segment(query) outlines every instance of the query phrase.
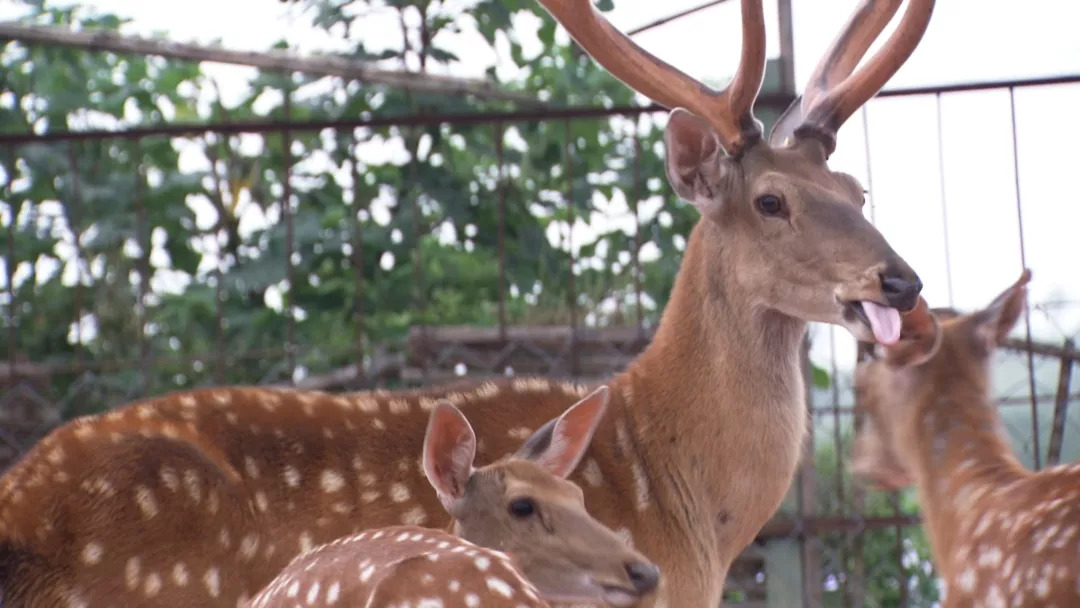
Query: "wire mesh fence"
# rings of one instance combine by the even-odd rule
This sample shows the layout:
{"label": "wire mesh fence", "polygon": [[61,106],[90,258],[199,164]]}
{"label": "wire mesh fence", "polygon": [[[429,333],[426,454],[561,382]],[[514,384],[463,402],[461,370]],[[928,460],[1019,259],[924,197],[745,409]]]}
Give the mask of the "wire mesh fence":
{"label": "wire mesh fence", "polygon": [[[463,116],[436,113],[314,121],[291,80],[273,82],[282,99],[266,121],[164,126],[127,131],[1,135],[4,314],[6,365],[0,366],[0,459],[7,466],[52,427],[75,416],[116,407],[147,395],[211,384],[287,384],[333,391],[435,383],[463,376],[539,374],[597,381],[619,370],[646,346],[666,300],[695,211],[672,196],[663,180],[660,109],[619,107]],[[1019,455],[1034,469],[1080,456],[1080,425],[1071,409],[1080,391],[1071,380],[1080,313],[1068,266],[1050,263],[1054,258],[1075,259],[1076,241],[1052,241],[1058,219],[1026,188],[1061,151],[1027,147],[1019,135],[1045,89],[1065,97],[1080,94],[1080,77],[889,92],[868,105],[858,129],[843,140],[833,166],[859,176],[871,192],[870,214],[898,249],[951,305],[966,306],[1005,285],[1017,263],[1030,265],[1059,295],[1033,299],[1023,331],[998,357],[996,374],[1003,415]],[[933,605],[939,594],[912,494],[871,492],[853,480],[846,465],[855,423],[849,375],[856,359],[853,340],[837,328],[813,326],[809,337],[812,431],[803,468],[784,508],[734,568],[727,585],[731,604],[829,606]],[[949,171],[965,147],[992,144],[960,140],[964,102],[974,95],[1008,100],[993,124],[1005,134],[1008,176]],[[937,142],[937,150],[900,175],[889,150],[912,137],[895,118],[920,113],[937,118],[915,136]],[[970,211],[971,183],[1000,177],[1013,186],[1004,207],[958,217],[952,205]],[[1004,208],[1011,237],[970,235]],[[901,232],[899,218],[920,212],[919,230]],[[929,192],[916,203],[894,199]]]}

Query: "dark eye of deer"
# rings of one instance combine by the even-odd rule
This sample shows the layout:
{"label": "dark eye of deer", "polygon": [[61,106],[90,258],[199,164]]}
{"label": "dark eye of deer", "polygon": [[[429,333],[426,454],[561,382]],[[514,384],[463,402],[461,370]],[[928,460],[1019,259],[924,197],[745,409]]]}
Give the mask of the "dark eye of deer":
{"label": "dark eye of deer", "polygon": [[535,514],[536,510],[536,504],[531,498],[520,498],[512,501],[509,505],[509,510],[512,515],[518,518],[526,518]]}
{"label": "dark eye of deer", "polygon": [[781,215],[784,211],[784,206],[782,201],[779,197],[769,194],[758,196],[755,202],[756,206],[760,213],[767,216],[776,216]]}

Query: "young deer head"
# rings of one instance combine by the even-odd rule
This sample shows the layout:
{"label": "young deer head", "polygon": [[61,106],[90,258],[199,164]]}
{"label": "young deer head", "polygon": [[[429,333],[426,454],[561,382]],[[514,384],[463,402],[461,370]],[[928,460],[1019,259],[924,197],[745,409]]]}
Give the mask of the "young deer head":
{"label": "young deer head", "polygon": [[628,548],[624,540],[588,514],[580,487],[565,479],[581,460],[606,409],[610,390],[603,386],[536,431],[512,457],[475,470],[473,463],[477,442],[471,426],[457,409],[444,401],[432,412],[424,445],[424,470],[444,507],[453,519],[453,532],[468,541],[515,555],[529,580],[535,584],[546,598],[573,601],[603,600],[624,606],[657,588],[660,570],[639,553]]}
{"label": "young deer head", "polygon": [[[999,296],[986,308],[974,314],[959,315],[949,309],[930,309],[922,298],[914,310],[904,316],[902,338],[895,346],[876,348],[876,359],[859,363],[855,378],[856,408],[865,418],[856,435],[851,467],[854,473],[885,489],[898,490],[914,483],[911,456],[903,451],[904,446],[913,447],[914,434],[922,432],[920,419],[932,405],[947,402],[941,396],[946,393],[964,391],[962,403],[986,409],[995,407],[989,396],[989,361],[996,347],[1007,335],[1023,311],[1030,271],[1025,270],[1017,282]],[[996,416],[996,409],[979,414]]]}
{"label": "young deer head", "polygon": [[896,345],[882,349],[877,360],[860,363],[856,375],[857,408],[865,413],[871,424],[859,429],[854,471],[887,487],[897,488],[912,482],[916,484],[936,565],[947,588],[946,606],[1080,606],[1076,550],[1080,535],[1080,468],[1075,464],[1030,472],[1014,457],[999,415],[990,382],[992,355],[1013,328],[1024,309],[1030,272],[1025,269],[1019,279],[984,309],[968,315],[943,315],[939,320],[923,303],[904,319],[905,334]]}
{"label": "young deer head", "polygon": [[[258,608],[277,607],[268,597],[286,598],[290,587],[302,597],[308,588],[335,589],[339,598],[359,606],[378,586],[379,598],[397,603],[412,597],[429,597],[433,591],[417,586],[417,566],[404,560],[437,552],[438,560],[420,563],[436,589],[446,590],[450,579],[460,582],[454,598],[471,594],[496,599],[508,587],[488,585],[490,558],[476,562],[477,546],[509,554],[539,595],[552,601],[605,601],[612,605],[628,606],[654,591],[659,581],[659,569],[586,512],[580,487],[566,480],[585,452],[609,401],[609,388],[601,387],[537,430],[513,456],[475,469],[476,436],[463,414],[446,400],[437,403],[430,416],[423,448],[423,468],[444,507],[453,518],[452,531],[465,542],[455,544],[465,550],[448,548],[437,533],[395,530],[378,536],[368,532],[296,558],[252,605]],[[498,579],[522,590],[511,594],[524,597],[530,593],[520,576],[505,576]],[[375,566],[372,577],[361,577],[363,563]],[[512,573],[514,565],[502,558],[496,565]],[[404,545],[389,542],[390,537],[401,539]],[[316,568],[321,559],[328,564]]]}
{"label": "young deer head", "polygon": [[609,23],[587,0],[538,0],[600,65],[626,84],[657,103],[672,108],[665,133],[667,176],[674,191],[712,221],[713,252],[726,258],[718,267],[747,292],[751,308],[774,310],[794,318],[843,325],[861,340],[890,344],[896,341],[900,327],[898,311],[911,310],[923,285],[916,274],[863,216],[864,190],[852,176],[830,170],[826,161],[835,149],[837,129],[863,104],[873,96],[912,53],[928,25],[934,0],[912,0],[894,34],[858,72],[853,69],[899,8],[900,0],[864,0],[814,71],[805,93],[779,118],[767,142],[752,109],[762,82],[765,62],[765,28],[760,0],[742,0],[743,48],[738,70],[727,90],[715,91],[645,51]]}

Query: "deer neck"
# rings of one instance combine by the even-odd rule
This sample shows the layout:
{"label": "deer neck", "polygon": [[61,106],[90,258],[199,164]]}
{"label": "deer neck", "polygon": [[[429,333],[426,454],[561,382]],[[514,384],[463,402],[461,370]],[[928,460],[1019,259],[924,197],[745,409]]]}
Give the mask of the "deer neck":
{"label": "deer neck", "polygon": [[986,501],[999,501],[1000,492],[1029,474],[1012,452],[986,381],[973,383],[959,381],[954,374],[947,388],[929,395],[908,422],[901,443],[908,452],[903,460],[917,463],[914,474],[922,504],[937,554],[944,556],[954,555],[957,531],[971,528],[986,510]]}
{"label": "deer neck", "polygon": [[669,302],[651,344],[614,384],[621,388],[630,423],[640,430],[639,450],[648,464],[659,469],[651,474],[679,486],[676,495],[690,495],[702,510],[711,513],[723,544],[740,551],[779,505],[795,472],[806,424],[805,397],[799,354],[806,323],[768,309],[755,302],[737,280],[734,266],[718,227],[704,218],[695,226]]}

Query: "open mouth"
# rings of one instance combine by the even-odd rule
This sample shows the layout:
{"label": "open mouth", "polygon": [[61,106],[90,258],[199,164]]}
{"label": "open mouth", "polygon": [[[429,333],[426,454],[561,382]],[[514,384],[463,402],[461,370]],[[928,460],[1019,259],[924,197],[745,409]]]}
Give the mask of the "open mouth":
{"label": "open mouth", "polygon": [[859,300],[855,301],[847,301],[842,303],[844,309],[843,313],[845,318],[859,321],[871,330],[875,342],[888,346],[895,344],[899,340],[901,332],[901,321],[900,314],[897,309],[879,304],[869,300]]}

